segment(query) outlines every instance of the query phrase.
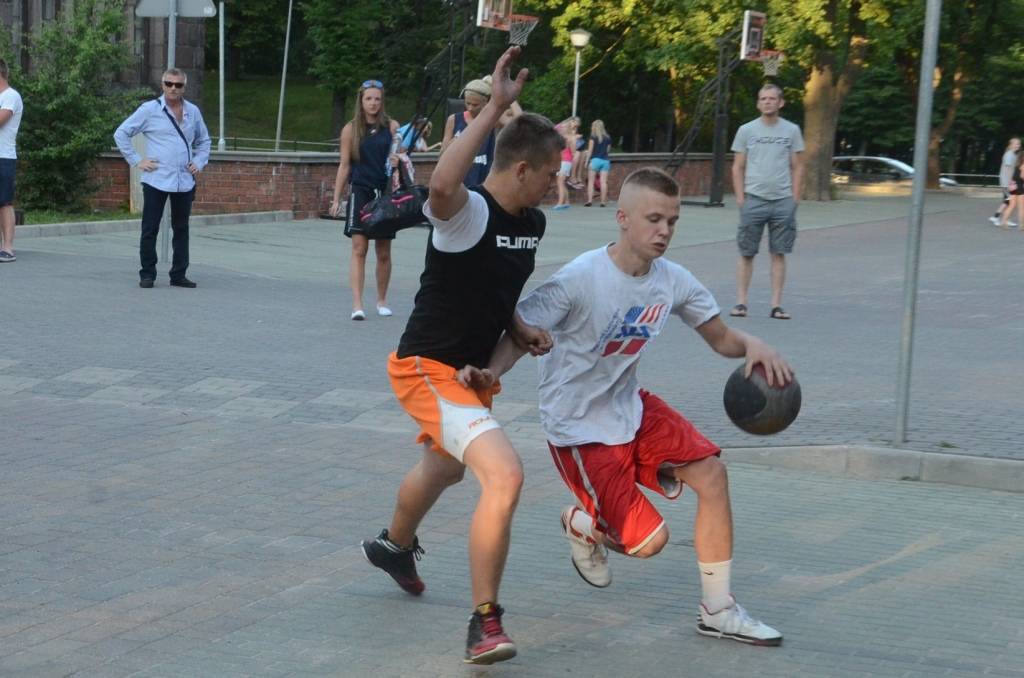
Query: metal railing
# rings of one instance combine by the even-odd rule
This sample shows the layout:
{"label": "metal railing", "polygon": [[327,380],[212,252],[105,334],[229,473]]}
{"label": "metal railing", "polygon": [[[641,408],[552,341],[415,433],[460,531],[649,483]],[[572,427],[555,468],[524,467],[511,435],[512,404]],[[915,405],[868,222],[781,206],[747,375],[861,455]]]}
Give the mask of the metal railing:
{"label": "metal railing", "polygon": [[[225,137],[226,150],[239,151],[258,151],[275,152],[275,139],[239,137]],[[338,141],[316,141],[280,140],[279,152],[297,152],[308,151],[337,153],[338,149]],[[217,149],[217,142],[215,138],[213,148]]]}

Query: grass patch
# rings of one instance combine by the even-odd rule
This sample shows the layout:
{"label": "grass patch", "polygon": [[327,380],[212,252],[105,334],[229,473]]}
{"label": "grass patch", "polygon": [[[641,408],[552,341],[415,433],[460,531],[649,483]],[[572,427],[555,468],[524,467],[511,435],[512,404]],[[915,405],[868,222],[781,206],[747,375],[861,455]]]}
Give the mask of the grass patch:
{"label": "grass patch", "polygon": [[[237,145],[272,148],[276,133],[278,101],[280,90],[280,78],[273,76],[243,76],[240,80],[225,82],[225,128],[229,151]],[[335,143],[331,133],[332,104],[330,92],[308,79],[292,77],[287,82],[281,139],[289,141]],[[219,135],[219,81],[216,71],[207,71],[204,75],[204,89],[203,114],[214,141],[214,149]],[[240,139],[262,139],[270,142],[261,144]],[[311,145],[297,150],[315,150]]]}
{"label": "grass patch", "polygon": [[100,211],[66,212],[51,210],[24,210],[24,225],[32,225],[58,223],[138,219],[140,215],[134,215],[126,210]]}

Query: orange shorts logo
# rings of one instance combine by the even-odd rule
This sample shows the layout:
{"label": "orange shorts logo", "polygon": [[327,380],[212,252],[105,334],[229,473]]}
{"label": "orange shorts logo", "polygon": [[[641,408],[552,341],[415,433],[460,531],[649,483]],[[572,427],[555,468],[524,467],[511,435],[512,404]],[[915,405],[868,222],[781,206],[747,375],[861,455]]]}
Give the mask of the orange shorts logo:
{"label": "orange shorts logo", "polygon": [[472,421],[468,424],[467,429],[471,430],[477,426],[487,421],[491,420],[491,416],[484,416]]}

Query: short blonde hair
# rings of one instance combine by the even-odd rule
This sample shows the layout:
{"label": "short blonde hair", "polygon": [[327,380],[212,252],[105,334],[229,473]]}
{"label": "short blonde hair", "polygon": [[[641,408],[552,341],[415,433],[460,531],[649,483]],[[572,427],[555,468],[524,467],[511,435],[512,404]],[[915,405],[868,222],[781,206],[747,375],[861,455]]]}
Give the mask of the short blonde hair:
{"label": "short blonde hair", "polygon": [[623,190],[629,187],[645,188],[670,197],[678,197],[680,193],[680,187],[677,181],[665,171],[655,167],[645,167],[636,170],[627,176],[622,185]]}

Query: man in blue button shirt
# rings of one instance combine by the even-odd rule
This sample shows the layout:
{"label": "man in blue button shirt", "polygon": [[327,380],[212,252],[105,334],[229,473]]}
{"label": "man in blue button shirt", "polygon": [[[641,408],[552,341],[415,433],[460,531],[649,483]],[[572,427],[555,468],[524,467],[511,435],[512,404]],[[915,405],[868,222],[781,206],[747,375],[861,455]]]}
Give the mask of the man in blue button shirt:
{"label": "man in blue button shirt", "polygon": [[[195,288],[196,284],[185,276],[189,263],[189,218],[196,185],[195,176],[208,164],[211,145],[211,138],[198,107],[183,98],[187,77],[183,71],[172,68],[162,73],[162,97],[143,104],[119,126],[114,135],[119,150],[127,162],[141,169],[144,201],[140,243],[140,287],[152,289],[156,276],[156,239],[166,200],[170,197],[173,255],[169,276],[171,286]],[[131,138],[140,133],[147,139],[147,158],[140,156],[131,145]]]}

